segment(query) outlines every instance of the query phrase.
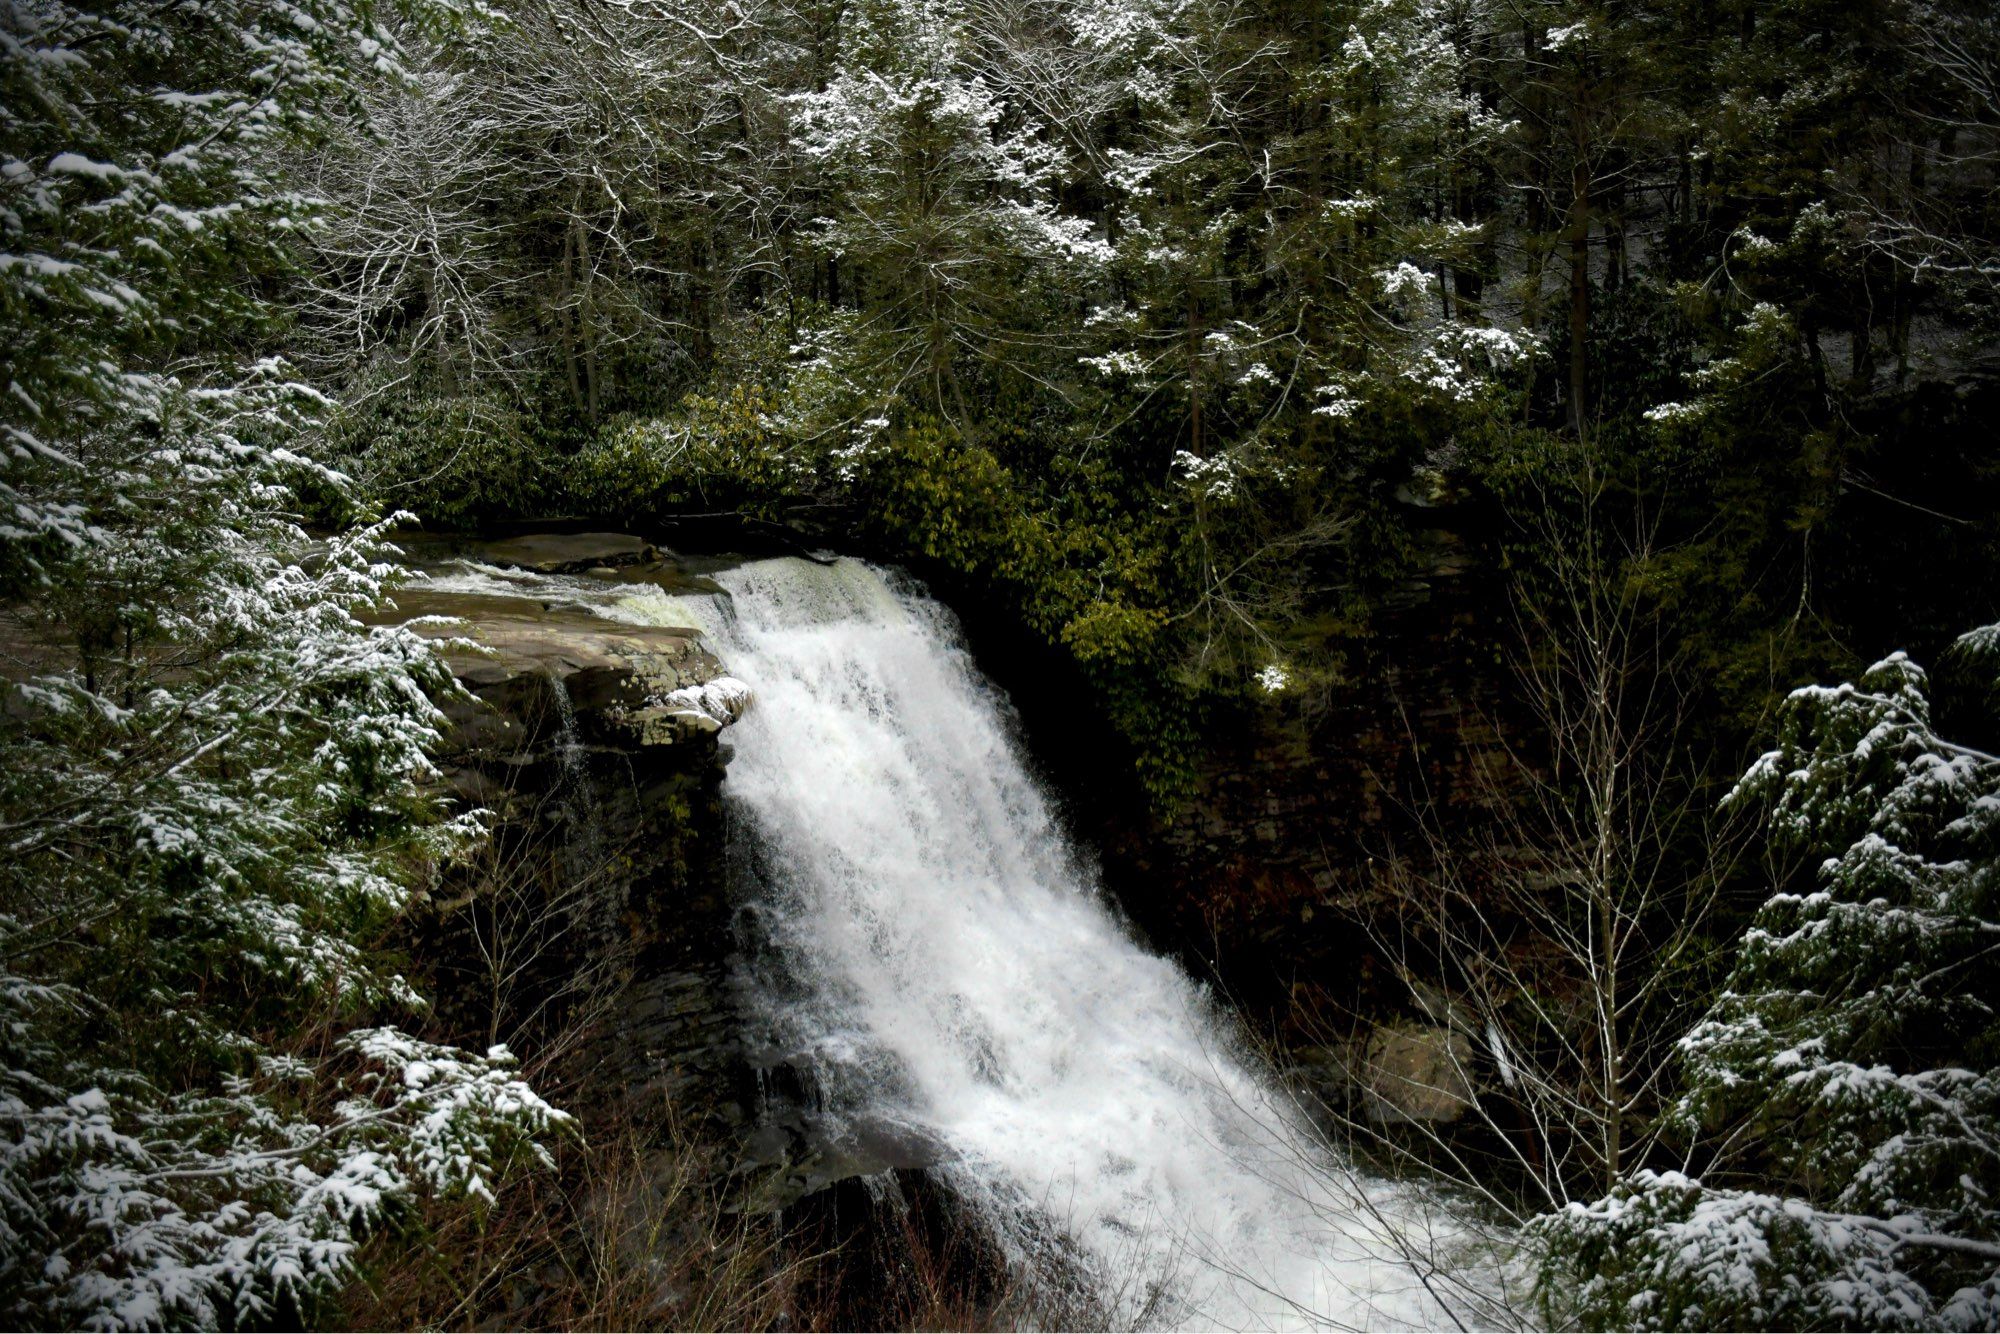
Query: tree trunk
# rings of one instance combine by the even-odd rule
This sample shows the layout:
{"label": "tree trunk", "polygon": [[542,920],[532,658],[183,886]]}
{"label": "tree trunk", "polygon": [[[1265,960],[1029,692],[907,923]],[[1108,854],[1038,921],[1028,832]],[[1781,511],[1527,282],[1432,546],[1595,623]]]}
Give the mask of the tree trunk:
{"label": "tree trunk", "polygon": [[563,254],[557,311],[558,317],[558,335],[561,346],[567,383],[575,406],[581,411],[585,401],[576,349],[576,313],[573,308],[575,294],[574,227],[565,230],[563,241]]}
{"label": "tree trunk", "polygon": [[1197,458],[1202,457],[1203,443],[1203,409],[1200,381],[1200,345],[1199,300],[1194,281],[1190,279],[1188,290],[1187,321],[1187,367],[1190,401],[1190,427],[1191,435],[1190,452]]}
{"label": "tree trunk", "polygon": [[1590,175],[1580,101],[1573,115],[1576,137],[1576,155],[1572,165],[1571,200],[1568,220],[1570,297],[1568,321],[1569,349],[1569,392],[1571,424],[1579,440],[1585,436],[1587,425],[1588,353],[1587,348],[1590,305],[1589,239],[1590,225]]}

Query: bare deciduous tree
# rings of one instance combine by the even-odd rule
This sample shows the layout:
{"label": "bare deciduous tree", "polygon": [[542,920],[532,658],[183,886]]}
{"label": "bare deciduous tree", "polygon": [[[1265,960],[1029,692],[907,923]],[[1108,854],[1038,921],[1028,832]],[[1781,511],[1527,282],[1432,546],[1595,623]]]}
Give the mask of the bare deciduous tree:
{"label": "bare deciduous tree", "polygon": [[1464,1114],[1457,1123],[1411,1116],[1389,1134],[1377,1114],[1354,1116],[1353,1126],[1394,1155],[1421,1159],[1515,1218],[1599,1195],[1656,1150],[1655,1120],[1673,1046],[1702,1002],[1708,918],[1747,841],[1686,745],[1693,684],[1664,619],[1634,578],[1652,552],[1652,530],[1644,513],[1617,523],[1603,479],[1586,463],[1570,494],[1542,492],[1522,522],[1542,556],[1542,572],[1519,588],[1512,669],[1530,734],[1495,727],[1497,749],[1472,767],[1482,817],[1477,827],[1426,795],[1414,811],[1422,835],[1416,853],[1385,859],[1398,920],[1374,933],[1434,1032],[1415,1073],[1385,1070],[1379,1050],[1354,1061],[1364,1084],[1416,1077]]}
{"label": "bare deciduous tree", "polygon": [[514,280],[507,265],[514,242],[494,191],[506,178],[505,163],[496,149],[493,124],[470,75],[427,62],[403,80],[371,84],[359,101],[359,114],[336,125],[308,164],[314,191],[332,204],[311,236],[314,267],[301,313],[311,341],[302,345],[325,370],[366,361],[383,352],[428,359],[452,382],[506,371],[510,356],[497,318]]}

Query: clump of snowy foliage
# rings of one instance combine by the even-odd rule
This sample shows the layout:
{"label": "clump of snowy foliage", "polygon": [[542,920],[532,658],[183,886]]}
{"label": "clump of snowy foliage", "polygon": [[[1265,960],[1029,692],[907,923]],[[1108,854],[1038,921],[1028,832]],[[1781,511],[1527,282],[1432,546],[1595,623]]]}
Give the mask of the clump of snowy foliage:
{"label": "clump of snowy foliage", "polygon": [[505,1050],[477,1055],[425,1043],[385,1025],[421,1002],[372,947],[431,865],[476,829],[440,818],[421,792],[450,676],[419,637],[357,617],[387,594],[382,525],[314,543],[286,517],[297,481],[337,487],[286,447],[320,401],[273,360],[242,356],[274,317],[267,294],[287,273],[287,237],[311,222],[312,205],[271,178],[264,163],[313,109],[368,78],[396,78],[389,35],[367,11],[321,0],[176,0],[99,8],[25,0],[0,8],[0,340],[10,349],[0,437],[0,1096],[0,1319],[30,1327],[218,1326],[302,1320],[348,1275],[361,1232],[425,1191],[487,1196],[510,1163],[546,1156],[537,1140],[564,1120],[519,1079]]}
{"label": "clump of snowy foliage", "polygon": [[[1553,1249],[1552,1291],[1577,1282],[1585,1324],[1637,1328],[1993,1328],[2000,1325],[2000,908],[2000,759],[1937,735],[1924,671],[1900,653],[1873,665],[1857,683],[1797,690],[1785,703],[1778,747],[1754,764],[1730,800],[1767,803],[1772,840],[1823,857],[1809,891],[1773,894],[1745,939],[1723,995],[1681,1043],[1689,1081],[1672,1114],[1690,1138],[1716,1146],[1700,1180],[1679,1172],[1640,1172],[1609,1198],[1544,1220]],[[1962,637],[1958,648],[1991,672],[2000,626]]]}

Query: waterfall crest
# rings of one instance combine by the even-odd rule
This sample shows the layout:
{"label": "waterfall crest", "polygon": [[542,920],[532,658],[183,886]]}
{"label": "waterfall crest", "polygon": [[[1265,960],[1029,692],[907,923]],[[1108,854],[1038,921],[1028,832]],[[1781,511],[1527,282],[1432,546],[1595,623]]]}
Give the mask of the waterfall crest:
{"label": "waterfall crest", "polygon": [[830,1126],[887,1126],[943,1148],[944,1173],[1024,1264],[1060,1238],[1092,1282],[1124,1294],[1125,1316],[1193,1327],[1433,1327],[1493,1321],[1421,1276],[1407,1249],[1458,1245],[1455,1224],[1426,1218],[1415,1194],[1358,1176],[1317,1143],[1208,998],[1175,964],[1140,947],[1108,908],[1026,763],[1003,699],[976,671],[947,612],[916,590],[854,560],[824,566],[791,559],[753,563],[718,576],[731,596],[703,614],[716,649],[757,698],[736,732],[726,787],[763,873],[759,907],[787,983],[755,989],[763,1023],[818,1073]]}

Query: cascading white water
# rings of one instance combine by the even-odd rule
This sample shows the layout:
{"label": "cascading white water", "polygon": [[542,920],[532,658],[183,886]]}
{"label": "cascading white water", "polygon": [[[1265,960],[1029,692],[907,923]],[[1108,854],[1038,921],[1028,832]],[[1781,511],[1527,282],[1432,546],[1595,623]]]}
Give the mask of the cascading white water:
{"label": "cascading white water", "polygon": [[765,994],[766,1017],[818,1072],[832,1127],[887,1126],[943,1148],[943,1171],[1025,1264],[1060,1236],[1079,1268],[1132,1319],[1225,1328],[1446,1326],[1463,1310],[1409,1252],[1454,1245],[1455,1224],[1427,1224],[1413,1194],[1359,1178],[1314,1142],[1274,1084],[1242,1052],[1207,997],[1175,964],[1141,949],[1106,907],[1026,765],[1003,702],[975,670],[946,612],[853,560],[824,566],[788,559],[754,563],[718,576],[732,596],[705,618],[716,649],[757,700],[738,730],[725,788],[752,825],[767,883],[761,908],[791,984]]}
{"label": "cascading white water", "polygon": [[733,673],[750,681],[757,702],[737,728],[727,790],[746,816],[766,881],[760,906],[785,982],[757,991],[765,1021],[815,1073],[825,1101],[824,1134],[934,1146],[941,1171],[1028,1269],[1055,1256],[1065,1280],[1093,1285],[1099,1315],[1117,1322],[1236,1328],[1495,1327],[1508,1315],[1488,1299],[1509,1277],[1452,1216],[1428,1213],[1421,1195],[1357,1176],[1316,1141],[1201,990],[1173,964],[1140,948],[1106,907],[1026,766],[1003,701],[979,675],[941,607],[860,562],[761,561],[717,576],[730,598],[674,597],[659,586],[503,569],[459,559],[431,573],[428,588],[568,607],[640,625],[700,625]]}

